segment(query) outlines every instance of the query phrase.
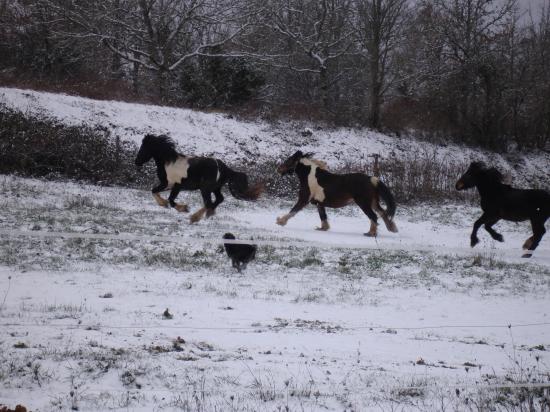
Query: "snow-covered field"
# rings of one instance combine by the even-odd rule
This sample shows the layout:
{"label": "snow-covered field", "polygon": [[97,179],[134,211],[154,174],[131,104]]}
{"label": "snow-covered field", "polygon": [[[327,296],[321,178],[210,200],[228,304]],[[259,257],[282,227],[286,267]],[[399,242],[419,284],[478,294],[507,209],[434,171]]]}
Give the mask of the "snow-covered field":
{"label": "snow-covered field", "polygon": [[[187,215],[158,207],[148,192],[0,176],[0,311],[0,404],[23,404],[35,411],[68,410],[93,411],[115,409],[138,411],[167,410],[267,410],[482,410],[492,407],[512,410],[518,402],[533,399],[536,407],[548,390],[502,389],[497,386],[550,381],[550,252],[548,235],[530,261],[520,259],[520,246],[531,233],[528,224],[499,223],[496,227],[506,238],[503,244],[494,242],[485,231],[480,231],[481,243],[471,252],[467,251],[470,229],[479,210],[461,205],[399,207],[396,218],[400,233],[392,234],[381,227],[378,240],[362,236],[370,224],[355,206],[329,212],[332,230],[326,233],[313,230],[319,224],[315,208],[309,208],[281,228],[274,219],[288,210],[290,203],[268,198],[255,203],[240,202],[228,197],[213,218],[190,226]],[[279,246],[260,246],[257,258],[242,275],[235,272],[218,244],[197,238],[219,239],[227,230],[244,239],[281,240]],[[141,240],[45,239],[5,235],[6,230],[140,234]],[[198,193],[181,193],[194,210],[200,206]],[[148,240],[147,236],[181,236],[181,243]],[[347,249],[345,245],[364,245],[366,249]]]}
{"label": "snow-covered field", "polygon": [[[334,128],[297,122],[285,122],[243,121],[224,114],[202,112],[186,109],[111,101],[101,101],[74,96],[0,87],[0,104],[31,114],[56,119],[64,124],[96,126],[110,130],[114,136],[139,144],[145,133],[167,134],[174,138],[184,153],[196,155],[219,156],[231,163],[245,164],[272,160],[288,156],[296,150],[311,151],[331,167],[341,167],[349,164],[358,165],[372,162],[368,155],[379,154],[387,159],[393,156],[397,159],[435,159],[440,163],[463,166],[473,160],[484,160],[517,178],[515,184],[528,186],[547,187],[550,183],[550,153],[541,152],[504,155],[453,145],[435,145],[408,137],[395,138],[368,129]],[[311,135],[301,135],[305,129],[310,129]]]}
{"label": "snow-covered field", "polygon": [[[397,207],[398,234],[389,233],[381,226],[378,239],[363,237],[370,223],[357,207],[329,211],[331,232],[314,231],[320,222],[314,207],[301,212],[284,227],[277,226],[274,219],[288,211],[292,203],[267,197],[256,203],[239,202],[228,196],[215,217],[190,226],[187,215],[158,207],[148,192],[0,175],[0,405],[21,403],[34,411],[68,410],[93,411],[116,409],[136,411],[167,410],[271,411],[292,410],[512,410],[520,405],[549,403],[549,389],[513,387],[550,382],[550,234],[545,237],[531,260],[520,259],[522,243],[531,234],[529,225],[501,222],[495,227],[505,236],[505,244],[494,242],[483,229],[479,232],[481,242],[473,251],[468,246],[470,230],[480,210],[464,205]],[[406,138],[396,139],[368,130],[333,129],[300,123],[245,122],[222,114],[98,100],[0,87],[0,104],[71,125],[106,126],[116,136],[138,143],[146,132],[170,134],[185,153],[219,156],[239,164],[276,159],[295,150],[313,151],[331,166],[361,163],[374,153],[401,158],[432,156],[440,162],[462,164],[472,159],[486,159],[515,175],[520,184],[543,186],[550,182],[550,153],[506,157],[451,145],[439,146]],[[242,275],[234,272],[218,240],[227,232],[261,243],[256,259]],[[46,232],[80,233],[82,238],[40,238]],[[195,211],[201,205],[198,193],[181,193]],[[132,241],[113,238],[131,233]],[[301,135],[305,127],[311,128],[313,135]]]}

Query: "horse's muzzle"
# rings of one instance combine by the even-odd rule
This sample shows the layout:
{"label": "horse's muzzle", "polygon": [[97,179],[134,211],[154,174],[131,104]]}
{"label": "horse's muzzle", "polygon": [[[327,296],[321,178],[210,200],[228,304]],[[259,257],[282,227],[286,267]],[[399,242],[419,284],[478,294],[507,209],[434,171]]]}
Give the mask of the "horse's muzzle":
{"label": "horse's muzzle", "polygon": [[458,180],[455,186],[456,190],[463,190],[465,186],[463,182],[461,181],[463,180]]}

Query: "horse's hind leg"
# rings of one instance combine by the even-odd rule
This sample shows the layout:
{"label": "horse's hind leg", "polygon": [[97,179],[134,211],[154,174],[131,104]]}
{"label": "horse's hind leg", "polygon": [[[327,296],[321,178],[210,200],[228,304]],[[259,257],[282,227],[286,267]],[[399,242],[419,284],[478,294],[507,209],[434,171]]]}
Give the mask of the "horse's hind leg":
{"label": "horse's hind leg", "polygon": [[499,233],[495,231],[492,227],[499,219],[497,218],[493,218],[491,219],[487,219],[484,226],[486,230],[491,236],[494,239],[500,242],[503,242],[504,240],[503,236]]}
{"label": "horse's hind leg", "polygon": [[316,228],[316,230],[325,231],[329,230],[330,229],[330,225],[329,225],[325,207],[320,205],[317,205],[318,211],[321,221],[321,226]]}
{"label": "horse's hind leg", "polygon": [[219,204],[223,203],[224,197],[222,193],[220,188],[213,192],[215,196],[215,200],[212,204],[211,208],[207,208],[206,216],[209,217],[215,214],[215,210]]}
{"label": "horse's hind leg", "polygon": [[525,241],[522,247],[522,249],[526,250],[530,248],[533,242],[533,236],[531,236]]}
{"label": "horse's hind leg", "polygon": [[394,221],[388,217],[386,212],[381,206],[377,200],[374,200],[372,205],[372,209],[378,213],[382,218],[388,231],[395,233],[399,232],[398,231],[397,227]]}
{"label": "horse's hind leg", "polygon": [[[533,235],[530,239],[532,239],[528,248],[522,257],[528,258],[532,256],[533,252],[537,247],[540,241],[546,232],[544,225],[544,221],[538,220],[531,220],[533,231]],[[529,242],[529,238],[525,243],[526,244]]]}
{"label": "horse's hind leg", "polygon": [[378,218],[376,214],[372,209],[368,201],[363,200],[354,198],[355,202],[370,219],[371,224],[369,232],[368,232],[363,235],[367,236],[372,237],[377,237],[377,228],[378,224],[377,222]]}

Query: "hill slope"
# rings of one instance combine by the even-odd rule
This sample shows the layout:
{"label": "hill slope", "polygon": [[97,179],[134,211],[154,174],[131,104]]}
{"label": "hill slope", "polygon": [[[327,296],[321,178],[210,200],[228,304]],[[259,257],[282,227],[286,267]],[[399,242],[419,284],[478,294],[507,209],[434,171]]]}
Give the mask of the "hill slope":
{"label": "hill slope", "polygon": [[[368,156],[376,153],[386,157],[394,156],[400,159],[431,158],[459,167],[472,160],[485,160],[511,173],[518,185],[548,186],[550,181],[550,154],[545,152],[524,154],[502,155],[450,144],[443,146],[408,138],[395,138],[367,129],[329,128],[296,122],[281,122],[274,124],[262,121],[241,121],[224,114],[199,112],[194,110],[110,101],[101,101],[66,95],[7,88],[0,88],[0,103],[14,109],[55,119],[69,125],[85,124],[109,129],[112,134],[139,144],[145,133],[168,134],[176,140],[182,152],[196,155],[219,156],[230,162],[248,163],[266,160],[274,160],[290,154],[299,149],[313,152],[332,167],[340,167],[351,164],[358,165],[370,162]],[[312,131],[311,135],[303,136],[302,132],[307,128]]]}

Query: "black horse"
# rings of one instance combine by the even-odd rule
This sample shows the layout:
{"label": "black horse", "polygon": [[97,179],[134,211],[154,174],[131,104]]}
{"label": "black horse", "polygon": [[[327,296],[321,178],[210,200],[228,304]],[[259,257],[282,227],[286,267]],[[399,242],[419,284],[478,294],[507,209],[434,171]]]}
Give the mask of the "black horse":
{"label": "black horse", "polygon": [[[135,162],[138,168],[153,158],[157,167],[157,175],[161,183],[152,189],[153,196],[159,205],[163,207],[170,206],[181,212],[188,212],[188,206],[184,204],[179,204],[174,201],[181,190],[189,191],[200,190],[205,205],[190,217],[191,224],[201,220],[205,213],[207,217],[212,216],[215,212],[216,207],[224,200],[221,190],[222,186],[227,183],[231,193],[235,198],[245,200],[257,200],[263,189],[263,184],[260,183],[250,187],[246,174],[232,170],[225,163],[218,159],[202,157],[188,157],[178,153],[174,141],[166,135],[157,136],[149,134],[144,137]],[[167,189],[171,189],[168,200],[161,197],[159,193]],[[215,196],[215,202],[212,201],[212,192]]]}
{"label": "black horse", "polygon": [[489,168],[482,162],[472,162],[467,170],[456,183],[456,190],[465,190],[476,186],[481,198],[482,216],[474,224],[471,236],[471,247],[475,246],[479,241],[476,233],[482,224],[495,241],[503,242],[503,236],[495,231],[492,226],[501,219],[517,222],[521,221],[530,220],[532,225],[533,235],[526,240],[523,247],[526,251],[523,257],[530,258],[545,233],[545,222],[550,216],[550,193],[546,191],[533,189],[525,190],[513,188],[509,185],[502,182],[504,177],[496,168]]}
{"label": "black horse", "polygon": [[[368,176],[362,173],[354,173],[341,175],[332,173],[327,170],[325,163],[311,158],[312,154],[297,151],[276,169],[282,175],[295,172],[300,181],[299,198],[295,205],[288,214],[277,218],[277,224],[284,226],[287,222],[310,202],[317,206],[322,225],[316,229],[325,231],[330,228],[325,207],[338,208],[348,205],[354,201],[369,218],[371,222],[370,230],[365,236],[377,236],[377,212],[383,219],[387,228],[391,232],[397,232],[397,228],[393,220],[396,208],[396,204],[393,196],[387,186],[376,177]],[[381,209],[380,198],[387,204],[387,210]]]}

